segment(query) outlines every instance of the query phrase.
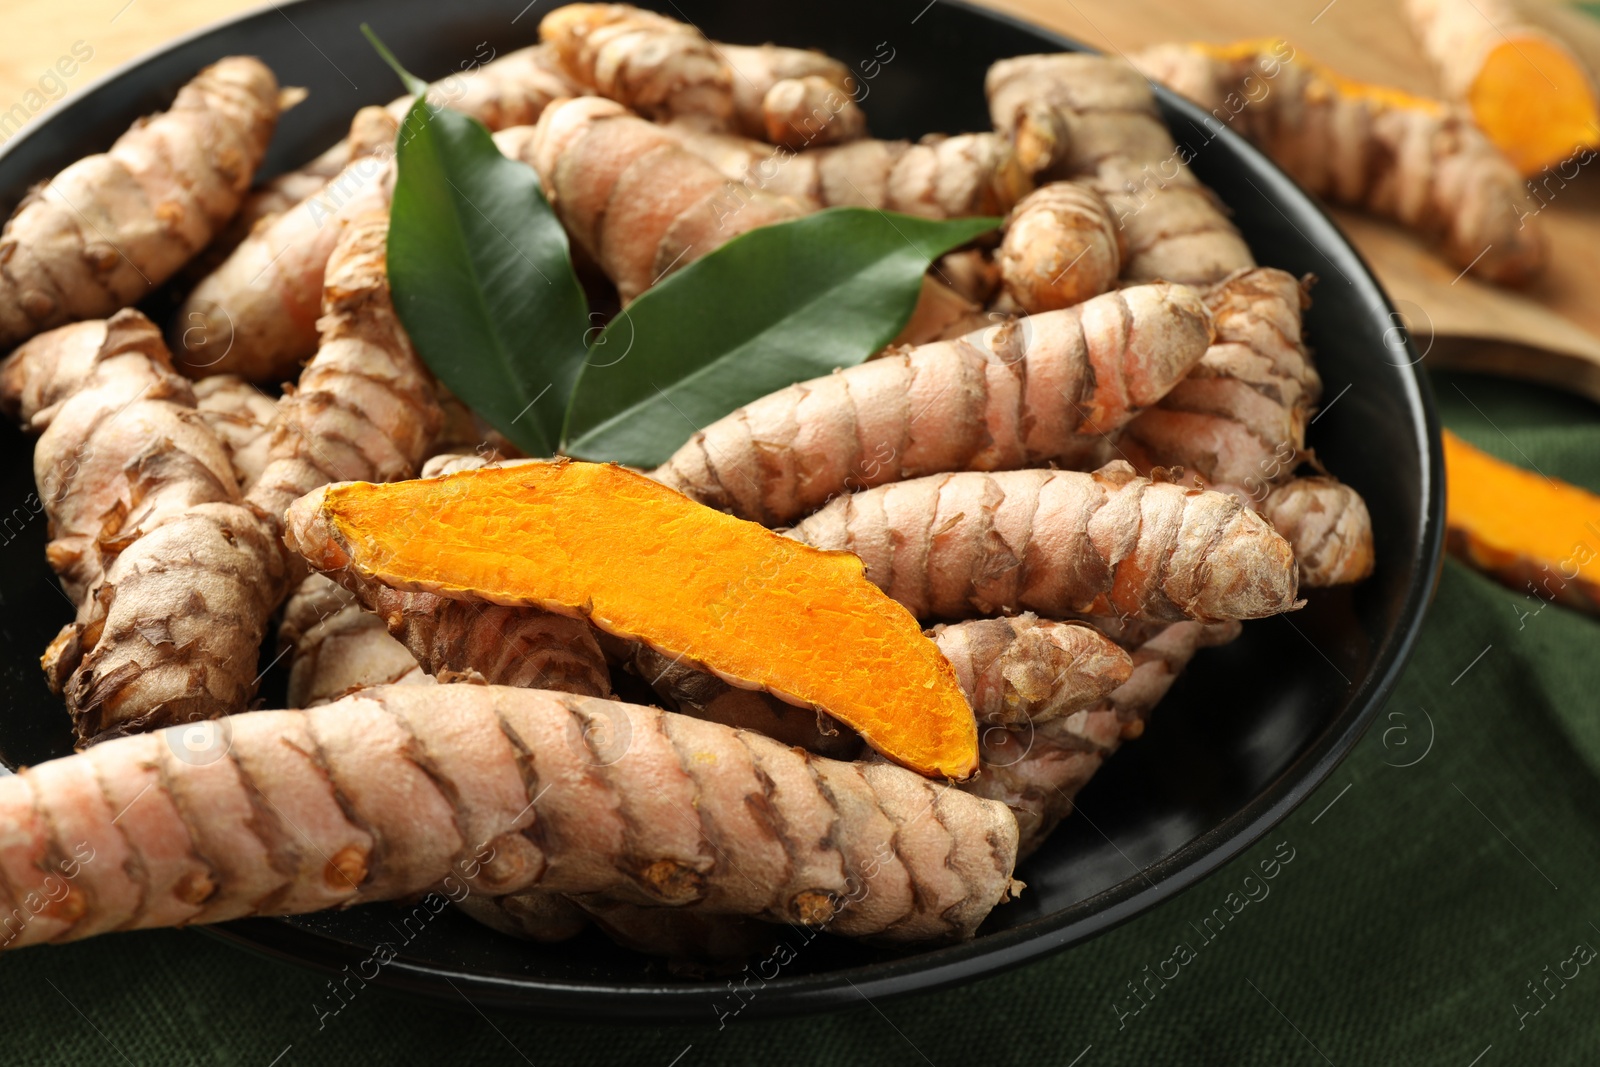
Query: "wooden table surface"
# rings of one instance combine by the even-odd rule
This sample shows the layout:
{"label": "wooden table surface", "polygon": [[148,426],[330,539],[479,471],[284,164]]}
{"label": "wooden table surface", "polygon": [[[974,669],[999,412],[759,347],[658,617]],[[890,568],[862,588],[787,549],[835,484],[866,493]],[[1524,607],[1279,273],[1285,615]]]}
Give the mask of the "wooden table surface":
{"label": "wooden table surface", "polygon": [[[1512,340],[1580,357],[1600,366],[1600,302],[1591,296],[1600,273],[1600,181],[1585,173],[1557,194],[1538,218],[1552,242],[1552,269],[1522,293],[1500,290],[1457,275],[1457,269],[1391,226],[1346,212],[1337,217],[1374,265],[1420,339],[1432,334]],[[1066,33],[1107,52],[1128,52],[1162,40],[1282,37],[1348,75],[1426,94],[1435,92],[1431,72],[1419,56],[1394,0],[1011,0],[987,0],[996,7]],[[55,99],[175,36],[259,4],[252,0],[11,0],[5,32],[0,35],[0,115],[19,102],[38,119]],[[81,61],[73,77],[61,79],[52,68],[76,49]],[[0,144],[12,133],[0,126]]]}

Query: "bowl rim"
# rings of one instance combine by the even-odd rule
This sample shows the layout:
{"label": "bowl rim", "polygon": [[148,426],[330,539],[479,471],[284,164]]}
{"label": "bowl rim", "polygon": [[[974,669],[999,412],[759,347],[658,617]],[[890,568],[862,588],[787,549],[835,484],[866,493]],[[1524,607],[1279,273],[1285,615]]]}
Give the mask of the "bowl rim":
{"label": "bowl rim", "polygon": [[[1412,358],[1402,377],[1420,457],[1423,504],[1411,580],[1392,628],[1341,714],[1247,804],[1210,830],[1105,890],[1018,926],[906,957],[802,976],[764,980],[756,997],[738,1013],[745,1018],[773,1018],[849,1008],[871,1001],[933,991],[998,974],[1090,940],[1189,888],[1258,842],[1316,790],[1359,742],[1392,693],[1412,652],[1443,564],[1445,488],[1441,433],[1433,392],[1408,335],[1404,346]],[[371,983],[429,1002],[478,1005],[578,1019],[647,1024],[707,1021],[706,1013],[729,995],[726,981],[593,983],[478,973],[396,958]],[[1230,127],[1210,131],[1253,168],[1265,198],[1275,206],[1290,203],[1328,239],[1317,246],[1331,262],[1342,260],[1349,278],[1375,310],[1398,313],[1367,261],[1314,196]],[[274,918],[250,918],[197,929],[253,954],[335,974],[362,959],[344,942]],[[171,53],[247,22],[320,1],[284,0],[260,5],[178,35],[54,100],[50,110],[0,147],[0,162],[62,118],[74,104]],[[1027,33],[1063,51],[1097,51],[1055,30],[970,0],[939,0],[943,4]],[[1163,110],[1202,125],[1207,113],[1159,84],[1152,85]]]}

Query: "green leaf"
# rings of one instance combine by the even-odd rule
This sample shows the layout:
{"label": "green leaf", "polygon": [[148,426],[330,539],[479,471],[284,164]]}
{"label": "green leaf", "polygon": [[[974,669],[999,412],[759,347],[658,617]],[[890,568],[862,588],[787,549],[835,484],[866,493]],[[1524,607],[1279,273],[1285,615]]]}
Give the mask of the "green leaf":
{"label": "green leaf", "polygon": [[997,218],[933,220],[863,208],[839,208],[756,229],[733,240],[648,290],[610,323],[596,341],[574,389],[563,434],[563,452],[576,457],[650,467],[661,463],[695,431],[749,402],[785,386],[863,361],[898,334],[914,310],[924,273],[934,258],[1000,225]]}
{"label": "green leaf", "polygon": [[554,455],[569,394],[585,359],[589,323],[587,302],[571,264],[567,238],[529,166],[502,156],[483,124],[449,109],[432,109],[420,95],[403,125],[397,152],[397,175],[387,247],[388,272],[396,310],[421,359],[458,398],[531,456]]}
{"label": "green leaf", "polygon": [[425,96],[428,90],[428,84],[408,71],[369,25],[363,21],[360,25],[360,30],[384,61],[398,76],[409,93],[414,96]]}

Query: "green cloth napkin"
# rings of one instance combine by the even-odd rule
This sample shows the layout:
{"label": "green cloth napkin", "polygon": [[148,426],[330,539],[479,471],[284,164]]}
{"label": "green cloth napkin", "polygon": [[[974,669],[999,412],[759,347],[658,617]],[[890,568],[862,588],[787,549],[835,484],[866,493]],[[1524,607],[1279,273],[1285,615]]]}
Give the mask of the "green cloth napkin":
{"label": "green cloth napkin", "polygon": [[[1410,668],[1384,715],[1324,787],[1253,849],[1182,895],[1100,939],[1027,967],[957,989],[808,1019],[665,1028],[553,1023],[414,1002],[368,988],[319,1031],[315,1010],[325,979],[295,967],[260,960],[191,931],[129,934],[0,956],[0,1063],[35,1064],[635,1064],[651,1067],[738,1064],[1004,1065],[1291,1064],[1594,1064],[1600,1045],[1600,906],[1590,882],[1600,871],[1600,625],[1509,591],[1449,562]],[[1491,379],[1437,374],[1434,382],[1446,423],[1478,447],[1600,492],[1600,412],[1582,400]],[[1231,895],[1250,900],[1213,940],[1203,942],[1196,927]],[[1282,859],[1270,880],[1245,881],[1265,861]]]}

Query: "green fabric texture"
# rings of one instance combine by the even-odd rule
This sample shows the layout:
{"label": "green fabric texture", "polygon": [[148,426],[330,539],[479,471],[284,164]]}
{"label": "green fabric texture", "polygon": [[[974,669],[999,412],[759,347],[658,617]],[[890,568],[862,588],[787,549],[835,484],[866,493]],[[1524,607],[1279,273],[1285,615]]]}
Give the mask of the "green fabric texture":
{"label": "green fabric texture", "polygon": [[[414,1002],[368,988],[319,1031],[314,1009],[325,980],[305,970],[254,958],[192,931],[126,934],[75,945],[26,950],[0,959],[0,1062],[36,1064],[629,1064],[686,1067],[702,1064],[1045,1064],[1090,1067],[1112,1064],[1589,1064],[1600,1045],[1600,908],[1589,881],[1600,872],[1600,653],[1600,623],[1506,589],[1449,562],[1414,658],[1385,714],[1318,793],[1248,853],[1175,899],[1103,937],[1045,961],[961,988],[802,1020],[661,1028],[556,1023]],[[1600,491],[1600,411],[1583,401],[1491,379],[1435,375],[1444,421],[1472,443],[1509,460]],[[1256,897],[1206,945],[1191,925],[1247,889]],[[1275,878],[1245,883],[1266,861]]]}

